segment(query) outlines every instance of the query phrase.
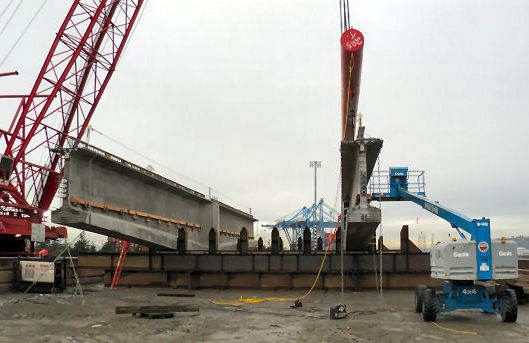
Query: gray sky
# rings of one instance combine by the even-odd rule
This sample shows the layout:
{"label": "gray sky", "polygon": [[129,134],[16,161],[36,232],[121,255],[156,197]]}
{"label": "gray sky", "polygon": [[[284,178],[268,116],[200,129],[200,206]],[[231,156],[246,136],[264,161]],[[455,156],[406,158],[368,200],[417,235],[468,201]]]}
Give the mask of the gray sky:
{"label": "gray sky", "polygon": [[[95,133],[90,142],[139,164],[152,165],[159,172],[207,194],[208,185],[220,199],[244,209],[251,207],[256,218],[267,222],[313,202],[313,176],[308,160],[322,160],[318,194],[334,207],[339,173],[340,106],[339,25],[338,1],[174,1],[150,0],[92,121],[92,127],[171,168],[171,172]],[[427,195],[471,217],[491,217],[493,236],[524,234],[529,220],[527,195],[529,191],[528,131],[529,125],[529,1],[402,1],[351,1],[351,23],[365,35],[360,107],[368,136],[384,138],[380,167],[403,166],[426,171]],[[19,70],[20,76],[0,78],[0,94],[28,93],[69,5],[64,1],[50,0],[0,71]],[[441,220],[410,203],[383,203],[383,231],[387,241],[396,241],[401,224],[411,224],[413,239],[420,230],[441,240],[454,231]],[[12,45],[42,1],[25,1],[0,38],[0,61]],[[3,99],[0,103],[0,127],[7,128],[18,102]],[[14,5],[0,20],[1,31]],[[10,1],[0,0],[0,11]]]}

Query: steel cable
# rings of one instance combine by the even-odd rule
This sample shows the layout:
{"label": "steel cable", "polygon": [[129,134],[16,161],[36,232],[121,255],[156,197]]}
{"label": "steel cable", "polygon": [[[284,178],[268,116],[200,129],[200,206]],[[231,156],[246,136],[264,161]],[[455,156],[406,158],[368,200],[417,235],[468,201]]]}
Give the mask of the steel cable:
{"label": "steel cable", "polygon": [[22,1],[20,1],[17,5],[17,6],[11,14],[4,26],[0,32],[0,37],[1,37],[7,27],[17,12],[20,7],[22,3]]}
{"label": "steel cable", "polygon": [[44,7],[48,0],[44,0],[33,16],[17,39],[4,57],[0,63],[0,68],[1,68],[12,52],[26,33],[29,28],[33,23],[36,18],[40,13]]}
{"label": "steel cable", "polygon": [[11,0],[6,6],[2,12],[0,14],[0,20],[6,12],[13,2],[15,0]]}

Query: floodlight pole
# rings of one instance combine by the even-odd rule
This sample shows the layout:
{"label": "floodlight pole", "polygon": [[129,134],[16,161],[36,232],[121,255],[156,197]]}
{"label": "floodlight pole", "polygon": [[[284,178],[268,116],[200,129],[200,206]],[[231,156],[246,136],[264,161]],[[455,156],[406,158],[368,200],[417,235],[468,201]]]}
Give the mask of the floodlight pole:
{"label": "floodlight pole", "polygon": [[317,169],[322,167],[321,166],[321,161],[309,161],[309,166],[310,168],[314,168],[314,217],[314,229],[316,229],[316,215],[317,195]]}

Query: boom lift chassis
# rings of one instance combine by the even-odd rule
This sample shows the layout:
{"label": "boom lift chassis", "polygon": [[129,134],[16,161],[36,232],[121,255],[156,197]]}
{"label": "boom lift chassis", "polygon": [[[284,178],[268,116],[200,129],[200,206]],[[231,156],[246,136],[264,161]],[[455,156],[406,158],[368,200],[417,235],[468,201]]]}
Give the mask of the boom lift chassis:
{"label": "boom lift chassis", "polygon": [[[380,181],[381,175],[375,175],[371,181],[372,199],[384,201],[412,201],[426,210],[447,221],[458,231],[461,240],[454,238],[450,241],[439,243],[431,248],[430,256],[431,264],[431,277],[445,279],[442,291],[438,292],[424,285],[417,286],[415,292],[415,311],[421,313],[424,321],[435,321],[439,313],[463,309],[480,309],[487,313],[499,313],[504,322],[515,322],[517,318],[517,299],[515,291],[495,282],[491,285],[476,284],[476,281],[495,281],[501,279],[513,279],[518,277],[516,244],[504,238],[491,242],[490,219],[472,219],[427,198],[424,191],[424,172],[409,172],[407,168],[390,168],[383,185]],[[408,182],[410,176],[422,176],[417,183]]]}

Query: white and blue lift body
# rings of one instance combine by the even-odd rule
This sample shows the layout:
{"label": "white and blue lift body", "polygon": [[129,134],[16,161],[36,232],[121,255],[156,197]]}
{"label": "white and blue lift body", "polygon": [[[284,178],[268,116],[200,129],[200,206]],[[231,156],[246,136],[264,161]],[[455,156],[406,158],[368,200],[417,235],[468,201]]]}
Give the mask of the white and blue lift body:
{"label": "white and blue lift body", "polygon": [[[463,309],[476,308],[488,313],[499,312],[504,321],[515,322],[517,315],[517,303],[514,291],[497,284],[488,286],[476,284],[475,281],[495,281],[501,279],[514,279],[518,277],[516,244],[512,241],[504,239],[491,241],[490,218],[472,219],[438,203],[427,198],[424,189],[424,172],[410,171],[405,167],[391,168],[385,175],[387,181],[380,183],[381,175],[375,175],[371,181],[372,199],[383,201],[397,201],[402,200],[414,202],[426,210],[447,221],[459,234],[462,239],[453,239],[430,247],[431,278],[445,279],[442,292],[437,292],[422,285],[416,288],[416,310],[423,313],[424,320],[429,321],[435,320],[438,313]],[[418,178],[416,182],[411,182],[410,175]]]}

